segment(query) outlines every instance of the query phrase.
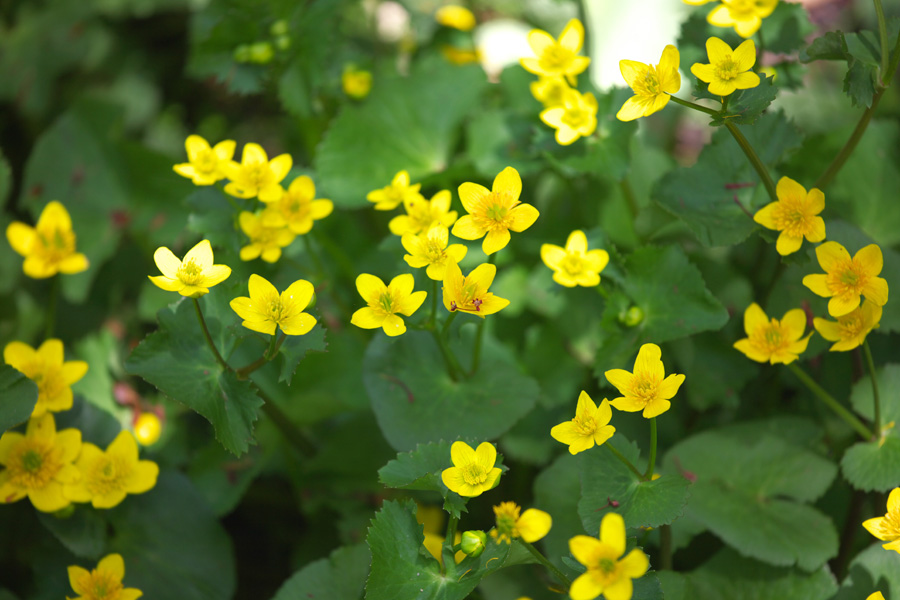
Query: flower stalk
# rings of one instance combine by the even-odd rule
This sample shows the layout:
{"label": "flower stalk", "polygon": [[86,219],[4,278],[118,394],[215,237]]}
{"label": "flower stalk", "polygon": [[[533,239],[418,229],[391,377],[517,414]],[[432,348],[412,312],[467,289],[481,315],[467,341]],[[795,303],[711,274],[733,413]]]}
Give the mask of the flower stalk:
{"label": "flower stalk", "polygon": [[54,275],[50,283],[50,288],[49,299],[47,304],[45,324],[45,332],[44,339],[51,339],[54,333],[58,300],[60,292],[60,279],[59,275]]}
{"label": "flower stalk", "polygon": [[520,544],[534,556],[536,560],[546,568],[568,589],[571,585],[571,581],[537,549],[531,544],[520,538],[516,538],[516,541]]}
{"label": "flower stalk", "polygon": [[645,478],[644,474],[639,471],[632,462],[619,451],[610,444],[607,443],[603,445],[617,458],[635,474],[639,479],[644,480]]}
{"label": "flower stalk", "polygon": [[196,313],[206,340],[216,359],[219,364],[224,370],[229,371],[232,369],[223,358],[217,349],[213,341],[204,318],[197,298],[192,298]]}
{"label": "flower stalk", "polygon": [[774,202],[778,201],[775,184],[763,163],[749,142],[736,125],[726,120],[725,125],[745,154],[760,177],[764,185],[771,200]]}
{"label": "flower stalk", "polygon": [[874,404],[874,420],[873,424],[875,437],[880,439],[881,433],[881,415],[879,391],[874,363],[868,340],[864,340],[863,348],[872,383],[873,398]]}
{"label": "flower stalk", "polygon": [[887,29],[885,16],[881,0],[873,0],[877,19],[879,34],[881,56],[880,71],[881,75],[880,80],[883,86],[887,86],[887,81],[890,75],[888,71],[889,57]]}
{"label": "flower stalk", "polygon": [[810,391],[865,439],[869,440],[873,438],[873,434],[859,419],[843,406],[819,385],[804,371],[795,364],[791,363],[786,366],[793,372]]}
{"label": "flower stalk", "polygon": [[650,451],[647,471],[643,478],[646,482],[652,480],[654,472],[657,449],[657,427],[656,416],[650,419],[651,432]]}

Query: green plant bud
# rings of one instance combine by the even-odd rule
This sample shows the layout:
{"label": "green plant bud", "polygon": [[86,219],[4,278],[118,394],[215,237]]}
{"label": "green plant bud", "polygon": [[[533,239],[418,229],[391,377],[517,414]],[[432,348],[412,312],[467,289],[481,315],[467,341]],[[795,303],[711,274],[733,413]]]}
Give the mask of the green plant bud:
{"label": "green plant bud", "polygon": [[270,34],[274,37],[283,36],[287,34],[289,29],[288,21],[281,19],[272,24],[270,28]]}
{"label": "green plant bud", "polygon": [[482,554],[486,546],[486,535],[484,531],[476,530],[469,530],[462,533],[460,545],[460,550],[467,555],[473,557],[477,557]]}
{"label": "green plant bud", "polygon": [[285,51],[289,49],[291,45],[291,38],[286,35],[282,35],[275,38],[275,45],[277,49],[281,51]]}
{"label": "green plant bud", "polygon": [[629,327],[633,327],[639,325],[644,319],[644,312],[639,306],[633,306],[619,315],[619,321]]}
{"label": "green plant bud", "polygon": [[249,61],[259,64],[265,64],[271,61],[274,55],[274,50],[272,44],[266,41],[264,42],[258,42],[251,45],[249,49],[250,57]]}

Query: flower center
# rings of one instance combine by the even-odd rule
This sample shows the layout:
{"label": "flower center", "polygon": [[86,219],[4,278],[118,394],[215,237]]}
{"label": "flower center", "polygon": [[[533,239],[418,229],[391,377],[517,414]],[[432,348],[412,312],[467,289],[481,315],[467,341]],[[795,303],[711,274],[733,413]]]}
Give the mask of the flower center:
{"label": "flower center", "polygon": [[788,347],[791,343],[784,329],[776,319],[772,318],[770,323],[763,327],[756,329],[750,337],[751,342],[757,350],[766,355],[771,355]]}
{"label": "flower center", "polygon": [[188,285],[195,285],[199,283],[202,278],[202,267],[196,264],[194,260],[183,261],[176,274],[176,276],[179,280]]}
{"label": "flower center", "polygon": [[387,291],[382,293],[378,301],[378,308],[386,314],[392,314],[395,312],[394,307],[394,301],[393,297],[391,293]]}
{"label": "flower center", "polygon": [[839,334],[841,338],[846,340],[853,339],[861,335],[865,330],[865,325],[859,314],[859,310],[856,310],[845,316],[838,319]]}
{"label": "flower center", "polygon": [[634,83],[633,89],[636,95],[643,96],[657,96],[660,92],[660,85],[656,66],[651,66],[646,68],[642,77],[637,79]]}
{"label": "flower center", "polygon": [[49,229],[37,230],[37,236],[40,242],[37,248],[35,248],[36,254],[48,262],[59,262],[75,252],[76,237],[73,231],[55,228]]}
{"label": "flower center", "polygon": [[725,81],[731,81],[739,75],[738,66],[731,57],[729,57],[717,63],[715,69],[715,74],[718,79]]}
{"label": "flower center", "polygon": [[281,301],[280,297],[276,297],[268,302],[266,313],[269,318],[276,323],[280,323],[284,316],[285,308]]}
{"label": "flower center", "polygon": [[614,572],[616,565],[616,561],[609,558],[601,558],[597,564],[597,568],[607,574]]}
{"label": "flower center", "polygon": [[131,467],[125,461],[118,457],[111,457],[105,454],[97,458],[86,474],[86,486],[93,496],[102,496],[121,489],[123,485],[123,481],[131,472]]}
{"label": "flower center", "polygon": [[645,405],[656,399],[658,392],[659,382],[656,377],[648,373],[635,371],[634,378],[631,391],[633,396]]}
{"label": "flower center", "polygon": [[95,570],[91,574],[91,581],[86,598],[89,600],[119,600],[123,587],[121,582],[106,573]]}
{"label": "flower center", "polygon": [[868,277],[860,265],[851,259],[844,261],[840,264],[832,271],[827,274],[826,284],[836,297],[846,294],[853,294],[857,295],[861,294],[868,281]]}
{"label": "flower center", "polygon": [[591,436],[597,431],[597,424],[595,419],[591,416],[579,416],[577,414],[573,421],[574,428],[577,434],[584,436]]}
{"label": "flower center", "polygon": [[426,238],[424,246],[424,255],[430,264],[442,264],[445,260],[447,255],[446,254],[444,245],[436,238],[430,236]]}
{"label": "flower center", "polygon": [[47,485],[62,467],[61,463],[53,445],[49,445],[37,440],[27,438],[19,443],[18,452],[13,451],[7,465],[7,471],[9,475],[9,481],[18,487],[30,490],[41,489]]}
{"label": "flower center", "polygon": [[216,169],[218,165],[218,158],[214,151],[210,149],[206,150],[201,150],[197,156],[194,165],[194,169],[204,174],[212,174]]}
{"label": "flower center", "polygon": [[577,107],[573,108],[569,108],[563,113],[562,122],[574,129],[577,129],[584,126],[589,119],[589,112]]}
{"label": "flower center", "polygon": [[560,266],[565,273],[571,276],[575,276],[581,274],[584,270],[584,262],[582,258],[575,254],[567,254],[565,258],[561,261]]}
{"label": "flower center", "polygon": [[462,474],[464,482],[469,485],[473,486],[483,484],[487,479],[487,473],[478,463],[470,463],[462,467]]}
{"label": "flower center", "polygon": [[756,0],[731,0],[730,2],[726,2],[728,8],[733,17],[739,20],[754,15],[757,9],[757,4]]}
{"label": "flower center", "polygon": [[413,233],[417,233],[428,230],[431,225],[439,221],[441,216],[440,211],[432,208],[431,204],[427,201],[411,202],[408,213],[410,221],[410,225]]}
{"label": "flower center", "polygon": [[807,212],[803,203],[793,199],[786,199],[779,202],[773,214],[773,218],[777,230],[784,231],[791,237],[802,237],[811,231],[812,221],[811,219],[814,215]]}
{"label": "flower center", "polygon": [[563,47],[558,44],[554,44],[545,50],[541,57],[541,61],[546,69],[555,70],[561,70],[571,62],[574,55],[569,49]]}

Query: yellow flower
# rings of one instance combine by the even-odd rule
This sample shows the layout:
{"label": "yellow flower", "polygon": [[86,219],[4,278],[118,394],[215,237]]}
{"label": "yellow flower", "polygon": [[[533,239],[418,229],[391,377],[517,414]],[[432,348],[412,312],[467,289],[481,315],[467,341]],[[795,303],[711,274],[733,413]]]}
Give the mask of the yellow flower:
{"label": "yellow flower", "polygon": [[538,80],[530,83],[530,90],[533,96],[547,108],[563,106],[564,104],[563,96],[566,91],[571,89],[566,82],[561,76],[539,76]]}
{"label": "yellow flower", "polygon": [[397,173],[390,184],[384,188],[372,191],[367,194],[367,200],[376,203],[374,208],[377,210],[392,210],[402,203],[408,201],[416,201],[423,198],[419,193],[421,184],[410,185],[410,179],[408,171],[404,170]]}
{"label": "yellow flower", "polygon": [[0,474],[0,503],[9,503],[17,501],[27,496],[36,509],[43,512],[55,512],[69,505],[71,500],[64,494],[64,485],[76,481],[80,471],[72,464],[82,449],[81,431],[72,428],[57,432],[53,415],[48,413],[41,417],[29,420],[25,435],[12,431],[5,432],[0,438],[0,464],[6,467]]}
{"label": "yellow flower", "polygon": [[470,49],[460,48],[449,45],[442,45],[440,49],[442,55],[449,63],[456,65],[462,65],[479,62],[481,61],[481,52],[477,49]]}
{"label": "yellow flower", "polygon": [[714,8],[709,14],[707,19],[710,24],[721,27],[733,27],[740,37],[749,38],[760,28],[763,18],[768,17],[774,10],[779,0],[722,0],[722,4]]}
{"label": "yellow flower", "polygon": [[68,410],[73,406],[73,395],[70,386],[81,379],[88,371],[88,363],[81,361],[64,361],[64,352],[63,343],[58,339],[51,339],[43,342],[37,350],[22,342],[14,341],[7,344],[3,350],[4,362],[19,371],[37,384],[39,395],[30,418],[42,417],[46,412],[58,412]]}
{"label": "yellow flower", "polygon": [[76,236],[72,229],[71,219],[64,206],[59,201],[51,201],[44,208],[35,227],[17,221],[10,224],[6,231],[7,238],[13,250],[24,257],[23,270],[26,275],[35,279],[48,278],[58,273],[73,274],[85,271],[90,264],[84,254],[76,252]]}
{"label": "yellow flower", "polygon": [[135,421],[133,427],[135,437],[139,444],[146,446],[150,446],[154,444],[159,440],[162,429],[162,425],[159,417],[154,412],[142,412]]}
{"label": "yellow flower", "polygon": [[697,6],[705,4],[712,1],[718,1],[716,0],[683,0],[683,2],[690,5]]}
{"label": "yellow flower", "polygon": [[620,60],[620,70],[623,77],[635,94],[625,102],[618,112],[616,116],[620,121],[629,121],[648,116],[662,109],[669,102],[670,94],[677,93],[681,86],[681,80],[678,71],[680,60],[679,52],[675,46],[667,45],[662,54],[658,66],[649,65],[630,60]]}
{"label": "yellow flower", "polygon": [[224,188],[225,192],[233,196],[246,199],[256,197],[261,201],[266,203],[279,201],[285,191],[280,184],[292,167],[292,157],[288,154],[282,154],[269,161],[266,152],[259,144],[249,143],[243,147],[241,164],[230,161],[223,167],[226,177],[231,180]]}
{"label": "yellow flower", "polygon": [[261,257],[265,262],[274,263],[280,259],[282,252],[282,248],[286,247],[292,243],[296,237],[296,233],[286,226],[279,226],[271,227],[266,225],[266,219],[263,213],[256,214],[246,211],[242,211],[239,216],[239,224],[241,229],[250,240],[248,245],[241,248],[240,253],[241,260],[248,261]]}
{"label": "yellow flower", "polygon": [[[433,506],[427,506],[417,503],[418,506],[416,515],[416,519],[418,523],[423,525],[424,540],[423,545],[430,554],[443,565],[442,547],[445,537],[440,533],[443,529],[445,511]],[[461,551],[457,551],[454,556],[455,562],[459,564],[467,555]],[[455,535],[455,539],[454,544],[460,544],[462,533],[458,530]]]}
{"label": "yellow flower", "polygon": [[890,542],[883,545],[883,548],[896,551],[900,554],[900,487],[892,490],[887,501],[887,513],[882,517],[877,517],[866,520],[861,524],[874,536],[879,540]]}
{"label": "yellow flower", "polygon": [[756,62],[756,52],[753,40],[746,40],[733,50],[727,43],[716,37],[710,37],[705,44],[710,64],[694,63],[691,68],[691,73],[704,82],[709,83],[709,93],[717,95],[726,96],[738,89],[749,89],[758,86],[760,82],[759,76],[750,70]]}
{"label": "yellow flower", "polygon": [[613,436],[616,430],[614,426],[609,425],[612,414],[609,401],[605,398],[598,407],[586,392],[582,391],[577,401],[576,414],[572,420],[554,426],[550,432],[551,436],[558,441],[568,445],[570,454],[574,455],[591,448],[595,445],[600,446]]}
{"label": "yellow flower", "polygon": [[888,285],[885,279],[877,276],[883,268],[883,257],[881,249],[876,244],[871,244],[859,250],[852,259],[846,249],[840,243],[829,241],[816,247],[817,260],[826,274],[810,274],[803,277],[803,284],[814,293],[822,297],[830,297],[828,311],[831,316],[838,317],[845,315],[857,308],[863,295],[877,306],[884,306],[888,299]]}
{"label": "yellow flower", "polygon": [[78,566],[69,566],[68,571],[70,585],[78,597],[70,600],[135,600],[144,594],[141,590],[134,588],[123,588],[122,580],[125,573],[125,568],[122,556],[118,554],[110,554],[101,559],[96,569],[90,571]]}
{"label": "yellow flower", "polygon": [[803,309],[789,310],[780,321],[774,318],[770,319],[757,303],[753,303],[746,310],[744,316],[744,329],[748,337],[737,341],[732,346],[752,360],[762,362],[789,364],[798,358],[806,349],[811,333],[802,339],[806,327],[807,319]]}
{"label": "yellow flower", "polygon": [[454,225],[451,233],[461,239],[474,240],[484,237],[482,248],[485,253],[489,255],[505,247],[511,238],[509,231],[522,232],[533,224],[539,216],[538,210],[528,204],[521,204],[519,199],[522,189],[522,182],[518,172],[512,167],[507,167],[495,177],[491,191],[476,183],[466,182],[459,186],[459,193],[463,206],[469,214],[460,218]]}
{"label": "yellow flower", "polygon": [[818,243],[825,239],[826,233],[824,221],[818,214],[824,209],[825,201],[824,195],[818,188],[813,188],[807,193],[806,189],[797,182],[787,177],[782,177],[778,182],[776,189],[778,201],[770,203],[758,211],[754,216],[754,221],[769,229],[781,231],[776,243],[776,250],[782,256],[790,254],[800,249],[804,236],[809,242]]}
{"label": "yellow flower", "polygon": [[509,300],[496,296],[492,293],[487,291],[496,275],[496,266],[491,264],[482,264],[472,270],[468,276],[463,276],[459,264],[451,262],[446,267],[445,277],[443,281],[443,303],[446,309],[451,312],[460,311],[475,315],[483,318],[487,315],[495,313],[509,305]]}
{"label": "yellow flower", "polygon": [[502,502],[501,504],[493,507],[496,519],[496,527],[490,531],[491,537],[499,543],[504,541],[509,545],[514,538],[520,538],[526,542],[530,543],[540,540],[548,533],[552,525],[551,516],[546,512],[532,508],[527,510],[520,516],[520,507],[513,502]]}
{"label": "yellow flower", "polygon": [[837,318],[837,322],[827,320],[823,318],[814,318],[814,327],[824,339],[836,343],[831,346],[830,351],[847,351],[852,350],[863,344],[868,333],[873,329],[878,327],[882,314],[882,308],[867,298],[861,306],[847,314]]}
{"label": "yellow flower", "polygon": [[866,600],[885,600],[884,596],[883,596],[882,592],[878,591],[868,596]]}
{"label": "yellow flower", "polygon": [[181,176],[191,179],[195,185],[213,185],[218,181],[225,178],[224,166],[232,161],[236,145],[235,141],[227,140],[220,142],[211,148],[208,142],[202,137],[198,135],[189,135],[186,140],[185,145],[189,162],[174,165],[173,170]]}
{"label": "yellow flower", "polygon": [[609,255],[605,250],[599,249],[587,251],[587,238],[581,230],[575,230],[568,237],[565,248],[550,244],[542,244],[541,249],[541,259],[547,267],[554,271],[553,280],[564,287],[574,287],[578,285],[586,287],[591,287],[599,285],[600,279],[599,273],[605,268],[609,261]]}
{"label": "yellow flower", "polygon": [[570,83],[574,86],[576,76],[584,71],[590,63],[590,58],[577,55],[582,46],[584,38],[584,29],[582,23],[577,19],[572,19],[568,23],[556,41],[549,33],[535,28],[528,33],[528,43],[537,58],[523,58],[519,60],[524,69],[536,75],[553,76],[566,76]]}
{"label": "yellow flower", "polygon": [[230,302],[231,307],[243,320],[242,325],[251,330],[271,335],[275,334],[278,326],[285,335],[305,335],[316,325],[316,319],[303,311],[312,299],[314,288],[309,281],[297,280],[281,293],[266,279],[253,273],[249,279],[249,297],[237,297]]}
{"label": "yellow flower", "polygon": [[403,320],[398,314],[410,316],[422,305],[428,293],[424,291],[413,292],[414,278],[412,274],[404,274],[394,277],[387,287],[379,277],[368,274],[362,274],[357,277],[356,284],[358,292],[369,305],[358,310],[352,315],[351,323],[363,329],[375,329],[381,327],[388,336],[399,336],[407,330]]}
{"label": "yellow flower", "polygon": [[445,226],[435,225],[425,233],[417,235],[409,234],[401,236],[401,243],[408,253],[403,259],[413,268],[419,268],[427,266],[426,273],[429,278],[436,281],[444,281],[448,263],[458,264],[467,254],[467,247],[461,244],[453,244],[448,246],[449,238],[449,230]]}
{"label": "yellow flower", "polygon": [[570,89],[563,92],[563,105],[547,108],[540,113],[541,121],[557,130],[555,137],[557,142],[561,145],[569,145],[581,137],[587,137],[595,131],[597,124],[596,114],[598,107],[596,98],[589,92],[582,95],[576,90]]}
{"label": "yellow flower", "polygon": [[288,227],[291,232],[300,235],[308,233],[313,226],[314,221],[320,220],[331,214],[333,210],[333,201],[325,199],[315,199],[315,185],[310,177],[303,175],[294,179],[279,201],[269,204],[262,213],[264,226],[270,228]]}
{"label": "yellow flower", "polygon": [[588,569],[574,581],[569,591],[572,600],[591,600],[603,593],[605,600],[630,600],[633,592],[633,580],[642,577],[650,567],[648,557],[639,549],[635,548],[625,556],[626,544],[625,526],[623,517],[616,513],[608,513],[602,518],[599,539],[579,534],[569,540],[569,548],[572,555]]}
{"label": "yellow flower", "polygon": [[476,20],[474,14],[466,8],[458,5],[445,5],[438,9],[435,15],[436,21],[441,25],[463,31],[470,31],[476,26]]}
{"label": "yellow flower", "polygon": [[653,418],[667,411],[671,404],[668,400],[675,396],[686,375],[674,374],[665,377],[660,348],[656,344],[648,343],[641,346],[634,365],[634,372],[630,373],[621,369],[614,369],[605,372],[606,379],[624,395],[610,402],[616,409],[628,412],[643,411],[644,418]]}
{"label": "yellow flower", "polygon": [[502,469],[494,466],[496,461],[496,448],[488,442],[482,442],[474,451],[466,442],[458,441],[451,445],[451,460],[454,466],[442,471],[442,480],[448,489],[465,497],[475,497],[493,488],[498,484]]}
{"label": "yellow flower", "polygon": [[178,259],[167,247],[159,247],[154,254],[154,260],[157,266],[164,275],[148,277],[158,287],[167,291],[175,291],[186,297],[197,298],[208,293],[209,288],[222,282],[230,276],[232,270],[227,265],[213,265],[213,253],[209,240],[202,240],[186,253],[183,261]]}
{"label": "yellow flower", "polygon": [[343,71],[342,78],[342,88],[345,94],[350,97],[358,100],[366,97],[369,93],[371,89],[373,80],[371,72],[350,67],[348,67]]}
{"label": "yellow flower", "polygon": [[446,227],[453,225],[457,218],[457,211],[449,211],[451,203],[451,194],[449,190],[441,190],[429,201],[418,195],[413,198],[405,197],[403,204],[407,214],[394,217],[389,223],[389,229],[395,235],[402,236],[408,234],[418,234],[426,232],[434,225],[440,225]]}
{"label": "yellow flower", "polygon": [[148,460],[139,460],[138,446],[133,433],[123,429],[110,444],[105,452],[93,444],[85,442],[75,465],[82,475],[77,481],[66,484],[65,495],[74,502],[90,502],[94,508],[101,509],[111,508],[121,503],[128,494],[139,494],[147,492],[155,486],[159,471],[158,464]]}

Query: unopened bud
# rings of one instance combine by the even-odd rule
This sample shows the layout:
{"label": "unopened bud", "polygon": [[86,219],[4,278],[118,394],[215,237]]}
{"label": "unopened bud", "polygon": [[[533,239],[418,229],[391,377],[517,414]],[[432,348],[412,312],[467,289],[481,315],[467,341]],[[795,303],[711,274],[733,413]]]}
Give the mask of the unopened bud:
{"label": "unopened bud", "polygon": [[160,436],[162,427],[159,417],[154,412],[142,412],[137,418],[134,424],[134,434],[137,441],[143,446],[149,446],[157,442]]}
{"label": "unopened bud", "polygon": [[285,51],[289,49],[291,45],[291,38],[286,35],[282,35],[275,38],[275,45],[279,51]]}
{"label": "unopened bud", "polygon": [[270,34],[274,37],[286,35],[288,31],[288,23],[285,19],[280,19],[272,24],[270,28]]}
{"label": "unopened bud", "polygon": [[483,552],[486,546],[486,535],[484,531],[478,530],[469,530],[462,533],[460,545],[460,550],[467,555],[474,558],[480,556]]}
{"label": "unopened bud", "polygon": [[249,61],[259,64],[265,64],[271,61],[274,55],[274,50],[272,44],[267,41],[252,44],[249,49]]}
{"label": "unopened bud", "polygon": [[640,324],[644,319],[644,312],[639,306],[632,306],[626,311],[619,314],[619,321],[629,327],[633,327]]}

